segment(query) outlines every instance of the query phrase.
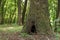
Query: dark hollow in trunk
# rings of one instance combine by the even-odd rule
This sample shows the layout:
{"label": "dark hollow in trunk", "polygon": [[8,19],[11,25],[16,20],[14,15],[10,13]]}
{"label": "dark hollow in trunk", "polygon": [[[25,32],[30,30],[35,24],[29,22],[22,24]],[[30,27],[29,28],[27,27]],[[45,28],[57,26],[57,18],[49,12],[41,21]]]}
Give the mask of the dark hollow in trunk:
{"label": "dark hollow in trunk", "polygon": [[32,22],[31,25],[32,23],[29,34],[36,34],[36,29],[35,22],[33,20]]}
{"label": "dark hollow in trunk", "polygon": [[36,33],[36,30],[35,25],[32,25],[31,29],[31,33]]}

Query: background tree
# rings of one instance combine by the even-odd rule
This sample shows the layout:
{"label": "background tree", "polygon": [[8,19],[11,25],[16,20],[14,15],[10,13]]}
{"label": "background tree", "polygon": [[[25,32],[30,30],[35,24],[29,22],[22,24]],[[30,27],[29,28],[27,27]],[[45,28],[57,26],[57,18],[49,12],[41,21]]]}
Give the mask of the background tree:
{"label": "background tree", "polygon": [[21,14],[22,16],[21,11],[21,0],[18,0],[18,24],[21,25],[22,25],[22,17]]}
{"label": "background tree", "polygon": [[4,22],[4,7],[6,0],[0,2],[1,8],[1,14],[0,12],[1,16],[1,24],[5,23]]}
{"label": "background tree", "polygon": [[1,10],[1,6],[2,0],[0,2],[0,25],[1,23],[1,12],[2,14]]}
{"label": "background tree", "polygon": [[59,17],[56,18],[60,18],[60,0],[58,0],[58,12],[57,16]]}
{"label": "background tree", "polygon": [[25,0],[24,4],[24,8],[22,14],[22,24],[24,24],[24,20],[26,11],[27,4],[27,0]]}

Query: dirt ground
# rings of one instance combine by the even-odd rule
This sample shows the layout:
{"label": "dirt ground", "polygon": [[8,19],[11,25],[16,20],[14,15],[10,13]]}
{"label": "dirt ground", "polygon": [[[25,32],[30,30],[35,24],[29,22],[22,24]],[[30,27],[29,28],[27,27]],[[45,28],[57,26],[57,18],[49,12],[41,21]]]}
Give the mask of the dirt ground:
{"label": "dirt ground", "polygon": [[[19,32],[10,33],[0,32],[0,40],[56,40],[56,39],[51,38],[53,37],[47,37],[46,35],[42,36],[44,35],[31,35],[23,36],[23,38]],[[49,39],[49,38],[50,38],[51,39]]]}

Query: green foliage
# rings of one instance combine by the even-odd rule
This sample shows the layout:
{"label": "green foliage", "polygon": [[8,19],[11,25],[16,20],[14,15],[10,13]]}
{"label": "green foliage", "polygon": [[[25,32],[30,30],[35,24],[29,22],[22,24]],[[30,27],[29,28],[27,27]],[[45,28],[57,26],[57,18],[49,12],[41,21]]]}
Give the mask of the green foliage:
{"label": "green foliage", "polygon": [[4,11],[5,15],[4,13],[4,19],[5,21],[3,22],[7,23],[11,22],[14,23],[18,21],[16,21],[17,19],[17,12],[18,14],[17,5],[17,1],[15,0],[8,0],[10,1],[6,0],[6,2],[4,6],[5,13]]}
{"label": "green foliage", "polygon": [[[18,9],[17,0],[2,0],[4,1],[0,0],[3,2],[0,2],[0,14],[3,15],[3,19],[4,24],[7,23],[8,24],[9,22],[9,24],[13,23],[17,23],[18,19]],[[28,5],[26,9],[26,12],[24,21],[26,21],[26,17],[29,12],[29,0],[27,4]],[[23,12],[24,4],[25,1],[23,0],[21,0],[21,14]],[[1,9],[2,5],[1,3],[2,3],[5,2],[3,8],[3,9],[2,11],[2,7]],[[3,11],[3,14],[2,13]]]}
{"label": "green foliage", "polygon": [[57,8],[58,4],[57,6],[58,2],[57,0],[48,0],[49,4],[49,8],[50,18],[51,25],[53,25],[53,22],[56,18],[57,10]]}
{"label": "green foliage", "polygon": [[[4,23],[11,23],[9,24],[13,23],[17,23],[18,17],[18,9],[17,0],[4,0],[2,3],[5,1],[3,10],[2,10],[0,6],[0,15],[2,11],[5,11],[3,13]],[[21,5],[21,14],[23,12],[24,4],[24,0],[22,0]],[[1,4],[1,6],[2,6],[2,5]],[[27,7],[27,9],[28,9],[28,8]]]}
{"label": "green foliage", "polygon": [[49,6],[49,10],[50,16],[50,20],[52,28],[53,32],[55,28],[55,24],[54,21],[56,18],[57,11],[58,5],[58,0],[48,0]]}

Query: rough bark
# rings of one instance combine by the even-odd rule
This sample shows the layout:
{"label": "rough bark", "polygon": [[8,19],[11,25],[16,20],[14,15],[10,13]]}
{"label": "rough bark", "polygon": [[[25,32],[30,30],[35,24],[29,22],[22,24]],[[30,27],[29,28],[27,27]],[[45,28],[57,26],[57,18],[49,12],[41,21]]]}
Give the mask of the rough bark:
{"label": "rough bark", "polygon": [[37,0],[33,1],[35,0],[30,0],[30,5],[31,3],[30,7],[30,11],[28,15],[27,22],[26,26],[29,27],[28,32],[31,26],[32,26],[32,22],[34,22],[35,25],[37,30],[37,33],[42,34],[42,33],[46,33],[51,34],[48,32],[51,32],[51,29],[49,19],[48,6],[48,2],[45,0],[46,1],[42,0]]}
{"label": "rough bark", "polygon": [[[27,17],[27,20],[25,25],[26,25],[24,29],[25,32],[30,34],[31,32],[31,28],[34,24],[35,25],[36,31],[35,33],[40,35],[44,35],[51,36],[53,39],[54,37],[52,36],[54,35],[50,25],[49,15],[48,8],[48,0],[30,0],[30,11]],[[42,40],[44,40],[43,38]],[[56,39],[54,39],[54,40],[55,40]]]}

